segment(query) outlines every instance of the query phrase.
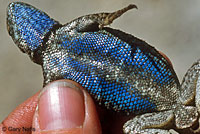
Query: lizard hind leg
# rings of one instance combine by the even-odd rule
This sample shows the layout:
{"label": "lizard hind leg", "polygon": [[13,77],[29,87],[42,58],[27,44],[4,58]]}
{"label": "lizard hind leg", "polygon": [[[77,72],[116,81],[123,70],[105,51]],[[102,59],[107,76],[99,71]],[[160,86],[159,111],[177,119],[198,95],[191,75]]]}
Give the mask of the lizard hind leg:
{"label": "lizard hind leg", "polygon": [[[195,106],[197,109],[198,113],[200,113],[200,59],[199,59],[189,68],[183,79],[181,86],[180,99],[181,103],[186,105],[188,104],[192,104],[189,102],[195,102]],[[194,126],[195,126],[196,124],[197,128],[191,130],[195,133],[196,133],[200,132],[200,127],[198,125],[200,124],[200,120],[198,124],[197,122]],[[189,112],[188,115],[190,114]]]}
{"label": "lizard hind leg", "polygon": [[175,122],[176,128],[180,129],[191,128],[196,122],[197,124],[198,116],[198,112],[196,107],[191,106],[187,106],[179,105],[181,106],[177,106],[174,111],[175,118]]}
{"label": "lizard hind leg", "polygon": [[124,133],[127,134],[170,134],[170,130],[167,130],[172,127],[174,119],[174,115],[172,110],[170,110],[168,111],[157,112],[142,114],[144,115],[139,115],[128,121],[124,124],[123,129]]}
{"label": "lizard hind leg", "polygon": [[[200,77],[199,75],[196,83],[196,97],[195,95],[196,99],[195,97],[196,106],[199,113],[200,111]],[[194,133],[200,133],[200,118],[198,122],[198,127],[196,129],[192,129]]]}

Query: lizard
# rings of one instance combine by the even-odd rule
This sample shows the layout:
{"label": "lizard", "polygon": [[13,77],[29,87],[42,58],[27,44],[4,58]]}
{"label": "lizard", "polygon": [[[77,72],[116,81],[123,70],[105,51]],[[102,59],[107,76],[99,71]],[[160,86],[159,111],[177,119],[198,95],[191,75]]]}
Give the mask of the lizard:
{"label": "lizard", "polygon": [[200,103],[200,60],[197,60],[187,72],[181,85],[174,70],[169,61],[152,46],[140,39],[122,31],[105,26],[110,24],[116,19],[129,10],[138,7],[132,4],[120,10],[110,13],[100,13],[85,15],[75,19],[63,25],[56,21],[40,10],[28,4],[21,2],[13,2],[8,5],[7,12],[7,29],[14,42],[22,52],[28,54],[31,60],[37,64],[41,65],[43,70],[44,82],[43,87],[54,80],[63,79],[68,79],[76,81],[84,87],[98,104],[117,113],[123,113],[127,115],[134,114],[137,116],[125,123],[122,129],[125,134],[170,134],[172,129],[181,133],[182,130],[193,133],[199,132],[199,128],[192,128],[197,125],[199,121]]}

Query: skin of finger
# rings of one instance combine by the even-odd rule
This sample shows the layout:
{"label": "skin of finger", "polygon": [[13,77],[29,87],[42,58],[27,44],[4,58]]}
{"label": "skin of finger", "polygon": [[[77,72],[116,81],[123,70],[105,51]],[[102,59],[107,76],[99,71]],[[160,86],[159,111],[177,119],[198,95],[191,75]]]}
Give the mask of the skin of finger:
{"label": "skin of finger", "polygon": [[[10,113],[6,119],[0,124],[0,134],[6,133],[7,134],[11,133],[13,134],[15,132],[11,131],[3,131],[4,128],[8,129],[9,127],[16,128],[31,128],[32,126],[32,121],[38,101],[38,96],[40,92],[40,91],[34,95],[18,106],[14,111]],[[30,131],[26,131],[28,132],[22,132],[25,134],[25,133],[28,134],[32,132]]]}
{"label": "skin of finger", "polygon": [[171,61],[163,52],[159,51],[160,54],[172,65],[172,62]]}
{"label": "skin of finger", "polygon": [[65,81],[70,82],[81,89],[82,90],[83,90],[84,97],[85,113],[85,119],[82,127],[78,128],[74,128],[65,130],[56,130],[42,131],[39,126],[38,110],[37,109],[33,118],[33,128],[36,128],[36,131],[32,133],[35,134],[51,134],[55,133],[60,134],[94,134],[101,134],[101,129],[100,122],[98,118],[98,116],[95,105],[92,99],[88,93],[84,90],[82,86],[81,86],[77,83],[73,81],[69,80],[62,80],[60,81]]}
{"label": "skin of finger", "polygon": [[88,93],[84,90],[83,93],[84,93],[85,103],[85,110],[86,108],[85,115],[85,119],[83,127],[83,134],[99,134],[103,133],[101,131],[101,127],[98,115],[96,109],[95,105],[92,99]]}
{"label": "skin of finger", "polygon": [[59,134],[81,134],[82,133],[82,129],[80,128],[76,128],[68,130],[60,130],[62,129],[58,130],[44,131],[41,130],[39,126],[39,117],[37,109],[36,111],[33,118],[33,129],[34,127],[36,131],[33,131],[32,134],[56,134],[54,133]]}

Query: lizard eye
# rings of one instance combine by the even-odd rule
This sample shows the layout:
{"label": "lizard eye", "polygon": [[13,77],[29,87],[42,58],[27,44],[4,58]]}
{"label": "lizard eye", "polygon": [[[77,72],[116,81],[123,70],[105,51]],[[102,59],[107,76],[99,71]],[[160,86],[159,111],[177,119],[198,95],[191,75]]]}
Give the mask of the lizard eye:
{"label": "lizard eye", "polygon": [[9,4],[7,11],[7,23],[8,31],[10,35],[19,48],[24,52],[29,54],[42,45],[43,39],[45,35],[46,34],[50,31],[55,24],[59,23],[55,21],[48,16],[48,15],[32,6],[21,2],[14,2]]}

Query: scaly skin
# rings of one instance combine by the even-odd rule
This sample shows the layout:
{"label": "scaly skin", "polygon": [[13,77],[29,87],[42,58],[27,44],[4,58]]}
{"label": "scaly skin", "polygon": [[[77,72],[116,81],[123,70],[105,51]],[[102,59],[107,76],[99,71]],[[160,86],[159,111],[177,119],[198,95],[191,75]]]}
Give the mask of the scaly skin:
{"label": "scaly skin", "polygon": [[[186,75],[181,86],[174,71],[171,64],[153,47],[141,40],[133,36],[118,30],[106,27],[105,26],[110,24],[117,18],[127,11],[133,8],[138,8],[134,5],[130,5],[122,9],[112,13],[102,13],[86,15],[78,18],[64,25],[52,19],[46,14],[30,5],[19,2],[13,2],[8,7],[7,24],[9,33],[18,47],[25,53],[29,55],[32,61],[42,66],[44,77],[44,85],[55,80],[62,79],[71,79],[81,84],[90,93],[94,100],[107,109],[126,114],[137,114],[137,116],[126,123],[123,128],[124,132],[129,134],[142,133],[170,133],[169,129],[175,128],[178,131],[184,128],[184,131],[191,132],[190,128],[197,123],[199,108],[199,68],[200,64],[198,60],[189,70]],[[189,104],[195,104],[192,106],[185,106]],[[194,103],[194,97],[197,102]]]}

